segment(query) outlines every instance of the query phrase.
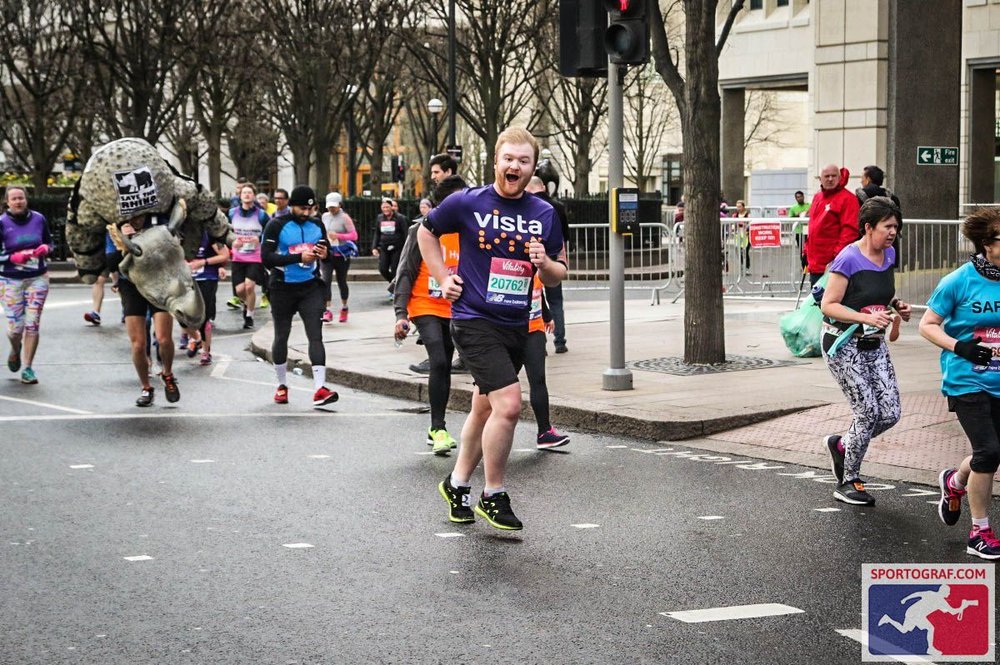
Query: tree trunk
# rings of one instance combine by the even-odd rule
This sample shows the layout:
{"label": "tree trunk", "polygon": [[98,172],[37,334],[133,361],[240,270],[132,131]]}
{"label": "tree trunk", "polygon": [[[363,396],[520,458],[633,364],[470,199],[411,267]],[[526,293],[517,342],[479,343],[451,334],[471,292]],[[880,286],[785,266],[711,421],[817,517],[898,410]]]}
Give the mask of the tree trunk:
{"label": "tree trunk", "polygon": [[294,170],[296,185],[307,184],[309,180],[311,149],[308,144],[290,146],[292,152],[294,163]]}
{"label": "tree trunk", "polygon": [[209,181],[209,188],[213,193],[217,195],[221,194],[221,152],[222,132],[221,128],[213,128],[207,132],[205,138],[207,146],[207,157]]}
{"label": "tree trunk", "polygon": [[[373,141],[374,145],[371,146],[370,173],[371,192],[373,196],[381,196],[383,151],[383,144],[379,141]],[[375,137],[381,135],[376,131],[378,128],[372,132]]]}
{"label": "tree trunk", "polygon": [[585,197],[589,192],[589,174],[591,170],[591,161],[589,156],[591,144],[591,136],[586,134],[580,134],[576,152],[574,159],[574,195],[578,198]]}
{"label": "tree trunk", "polygon": [[317,196],[322,197],[327,192],[331,191],[332,184],[330,180],[331,168],[331,156],[333,145],[333,141],[316,141],[316,178]]}
{"label": "tree trunk", "polygon": [[685,103],[681,109],[686,210],[685,254],[685,362],[692,364],[715,364],[725,362],[724,312],[722,294],[720,203],[720,132],[721,104],[717,87],[718,67],[715,44],[712,39],[704,39],[705,34],[714,35],[714,8],[701,11],[689,10],[686,16],[686,68]]}

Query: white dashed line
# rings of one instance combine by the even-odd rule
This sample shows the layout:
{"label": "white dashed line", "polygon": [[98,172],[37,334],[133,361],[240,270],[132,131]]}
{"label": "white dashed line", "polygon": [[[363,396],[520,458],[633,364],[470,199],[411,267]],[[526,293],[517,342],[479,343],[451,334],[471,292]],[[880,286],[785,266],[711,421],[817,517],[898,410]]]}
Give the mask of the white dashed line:
{"label": "white dashed line", "polygon": [[842,510],[841,509],[833,507],[826,507],[824,508],[818,508],[814,509],[814,511],[819,512],[839,512]]}
{"label": "white dashed line", "polygon": [[537,448],[517,448],[519,449],[514,449],[514,452],[534,452],[538,450]]}
{"label": "white dashed line", "polygon": [[915,488],[908,488],[906,493],[901,495],[904,497],[912,497],[931,496],[935,496],[940,495],[940,491],[938,490],[933,491]]}
{"label": "white dashed line", "polygon": [[622,445],[607,445],[606,448],[609,449],[624,449],[628,448],[628,446]]}
{"label": "white dashed line", "polygon": [[[44,402],[23,399],[4,396],[0,396],[0,400],[42,407],[79,415],[92,415],[92,412],[60,406]],[[32,419],[38,417],[26,416],[22,417],[10,418],[13,419]]]}
{"label": "white dashed line", "polygon": [[441,538],[454,538],[465,537],[465,534],[453,532],[446,533],[435,533],[434,535]]}
{"label": "white dashed line", "polygon": [[307,543],[291,543],[287,544],[283,544],[283,547],[291,549],[302,549],[313,548],[314,545]]}
{"label": "white dashed line", "polygon": [[69,468],[72,469],[87,469],[94,468],[94,465],[90,464],[78,464],[74,465],[70,465]]}
{"label": "white dashed line", "polygon": [[667,612],[662,612],[659,614],[687,623],[696,623],[755,618],[803,613],[803,610],[787,605],[772,603],[723,607],[694,610]]}
{"label": "white dashed line", "polygon": [[[887,656],[886,658],[902,663],[929,665],[936,665],[932,660],[919,656]],[[863,632],[859,629],[837,629],[836,632],[842,636],[853,640],[864,645],[863,638]]]}
{"label": "white dashed line", "polygon": [[580,529],[586,529],[597,528],[601,525],[589,523],[581,523],[579,524],[571,524],[570,526]]}
{"label": "white dashed line", "polygon": [[328,455],[323,454],[320,454],[316,455],[309,455],[308,457],[311,459],[328,459],[331,457]]}
{"label": "white dashed line", "polygon": [[[50,408],[73,412],[67,415],[0,416],[0,422],[85,421],[89,420],[104,421],[112,420],[169,419],[180,419],[189,420],[194,418],[233,419],[233,413],[206,413],[171,411],[158,411],[142,413],[120,413],[98,414],[49,405]],[[386,413],[343,412],[318,411],[310,411],[275,413],[264,412],[239,414],[241,419],[258,418],[270,420],[286,418],[342,418],[346,417],[351,419],[396,417],[410,415],[398,412]],[[10,399],[1,395],[0,399]]]}
{"label": "white dashed line", "polygon": [[724,519],[724,516],[710,515],[706,515],[708,516],[699,516],[698,519],[703,520],[709,521],[714,520],[720,520]]}
{"label": "white dashed line", "polygon": [[189,461],[194,464],[201,464],[214,463],[215,461],[216,460],[208,459],[194,459]]}
{"label": "white dashed line", "polygon": [[139,561],[153,560],[153,557],[146,555],[138,555],[136,556],[130,556],[124,557],[125,560],[130,562]]}
{"label": "white dashed line", "polygon": [[425,456],[430,455],[434,455],[433,451],[418,451],[413,454]]}

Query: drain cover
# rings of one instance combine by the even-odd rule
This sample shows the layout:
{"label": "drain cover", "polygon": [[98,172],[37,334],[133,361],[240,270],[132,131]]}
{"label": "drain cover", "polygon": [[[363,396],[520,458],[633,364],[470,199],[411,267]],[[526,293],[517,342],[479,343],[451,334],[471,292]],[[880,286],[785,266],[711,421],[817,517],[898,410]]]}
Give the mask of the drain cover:
{"label": "drain cover", "polygon": [[770,368],[806,364],[802,361],[786,360],[779,360],[757,357],[734,355],[728,355],[725,363],[710,365],[695,365],[685,364],[682,357],[667,357],[628,362],[627,366],[634,370],[658,372],[681,376],[688,376]]}

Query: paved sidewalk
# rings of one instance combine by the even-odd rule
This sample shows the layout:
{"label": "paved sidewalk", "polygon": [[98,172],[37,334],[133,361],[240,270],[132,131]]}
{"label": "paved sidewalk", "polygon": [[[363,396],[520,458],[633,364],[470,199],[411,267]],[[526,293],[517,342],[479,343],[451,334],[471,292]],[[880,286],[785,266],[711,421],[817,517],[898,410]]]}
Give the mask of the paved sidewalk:
{"label": "paved sidewalk", "polygon": [[[634,390],[618,392],[602,391],[602,374],[608,364],[608,305],[601,302],[576,300],[569,291],[566,306],[568,353],[547,357],[547,372],[553,422],[559,429],[583,429],[655,440],[682,440],[694,447],[828,468],[830,462],[820,439],[826,434],[845,431],[851,416],[841,393],[821,358],[796,360],[788,353],[778,331],[778,317],[793,306],[789,300],[726,300],[726,336],[727,354],[793,362],[784,366],[692,376],[681,376],[633,369]],[[956,463],[968,450],[968,442],[938,391],[940,377],[937,351],[920,338],[912,321],[891,348],[902,392],[903,419],[894,429],[873,441],[866,459],[865,473],[885,478],[935,485],[939,469]],[[348,323],[324,326],[330,381],[364,390],[425,402],[427,377],[410,372],[407,366],[425,359],[424,349],[409,340],[397,350],[392,339],[393,314],[388,302],[379,311],[353,312]],[[626,359],[631,362],[683,355],[683,302],[650,306],[647,301],[629,300],[626,306]],[[289,363],[309,372],[304,333],[296,323],[290,341]],[[453,377],[452,409],[467,410],[472,380],[462,373]],[[253,352],[269,360],[273,333],[269,324],[252,336]],[[524,400],[525,416],[532,417],[528,400]]]}

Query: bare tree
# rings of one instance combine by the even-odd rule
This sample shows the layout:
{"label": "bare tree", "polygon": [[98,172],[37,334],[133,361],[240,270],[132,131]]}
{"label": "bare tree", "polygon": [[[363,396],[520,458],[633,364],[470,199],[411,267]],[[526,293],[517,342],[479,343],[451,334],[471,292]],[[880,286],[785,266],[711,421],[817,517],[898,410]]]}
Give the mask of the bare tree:
{"label": "bare tree", "polygon": [[200,137],[198,124],[187,106],[181,106],[173,121],[165,130],[164,134],[168,142],[166,147],[176,158],[180,172],[190,176],[197,181],[198,177],[200,152],[199,147],[199,141]]}
{"label": "bare tree", "polygon": [[640,67],[630,71],[626,78],[624,94],[625,102],[629,112],[624,127],[625,159],[625,172],[635,183],[640,192],[645,192],[655,180],[653,170],[661,154],[666,140],[677,127],[677,110],[669,96],[669,92],[652,68]]}
{"label": "bare tree", "polygon": [[[460,81],[456,93],[458,114],[485,144],[487,153],[486,163],[492,163],[495,144],[499,131],[520,119],[530,131],[541,117],[544,105],[536,102],[538,80],[545,69],[545,28],[557,10],[557,0],[545,0],[529,6],[506,0],[456,0],[457,19],[456,42],[456,67]],[[441,27],[448,25],[448,3],[429,3],[425,9],[436,30],[424,39],[412,39],[405,42],[411,54],[422,66],[423,75],[438,89],[447,91],[446,42]]]}
{"label": "bare tree", "polygon": [[241,109],[236,110],[233,123],[226,133],[229,154],[238,173],[228,175],[235,177],[242,176],[253,182],[268,182],[276,170],[280,149],[279,140],[280,132],[268,116],[263,116],[252,109]]}
{"label": "bare tree", "polygon": [[1,16],[6,27],[0,54],[0,138],[8,145],[16,160],[30,168],[35,193],[45,192],[49,174],[64,149],[82,104],[82,89],[85,83],[83,68],[79,64],[78,37],[66,15],[67,0],[23,0],[17,3],[4,3]]}
{"label": "bare tree", "polygon": [[[663,12],[658,2],[651,3],[652,50],[657,71],[673,93],[681,118],[686,207],[685,254],[685,363],[712,364],[726,362],[720,261],[721,232],[718,215],[721,187],[720,142],[721,103],[718,88],[718,58],[737,15],[743,8],[744,0],[734,0],[726,13],[719,37],[716,41],[718,0],[677,0]],[[676,46],[667,24],[677,9],[683,9],[684,36],[682,44]],[[683,51],[683,76],[679,59]]]}
{"label": "bare tree", "polygon": [[90,94],[105,102],[101,107],[102,117],[112,137],[137,136],[155,144],[186,101],[197,74],[196,65],[206,48],[219,48],[214,39],[216,26],[222,22],[223,10],[228,4],[221,0],[79,0],[68,4],[67,11],[73,30],[79,34],[86,56],[93,65]]}
{"label": "bare tree", "polygon": [[744,152],[748,156],[747,161],[752,164],[755,160],[753,156],[756,149],[766,146],[772,146],[777,148],[788,147],[784,140],[787,130],[787,126],[781,122],[781,116],[785,109],[778,99],[779,92],[772,90],[760,90],[750,89],[745,92],[744,107],[745,126],[744,141]]}

